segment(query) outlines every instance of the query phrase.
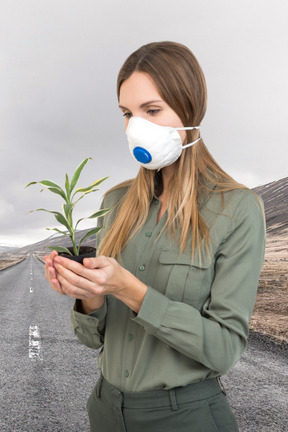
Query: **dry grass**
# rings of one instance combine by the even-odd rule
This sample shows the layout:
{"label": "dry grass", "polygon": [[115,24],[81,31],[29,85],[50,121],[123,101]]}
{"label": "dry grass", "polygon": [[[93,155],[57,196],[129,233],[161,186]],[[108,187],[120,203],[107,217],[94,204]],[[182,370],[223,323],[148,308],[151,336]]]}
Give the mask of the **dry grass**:
{"label": "dry grass", "polygon": [[255,331],[265,334],[268,334],[278,339],[288,341],[288,293],[286,289],[276,288],[272,290],[259,290],[253,314],[250,321],[250,328]]}
{"label": "dry grass", "polygon": [[12,266],[13,266],[19,263],[25,259],[27,257],[17,257],[12,256],[10,257],[0,258],[0,271]]}
{"label": "dry grass", "polygon": [[256,302],[253,314],[249,324],[252,330],[271,335],[278,339],[288,341],[288,246],[288,238],[287,233],[283,232],[280,236],[268,236],[267,240],[265,260],[261,274]]}

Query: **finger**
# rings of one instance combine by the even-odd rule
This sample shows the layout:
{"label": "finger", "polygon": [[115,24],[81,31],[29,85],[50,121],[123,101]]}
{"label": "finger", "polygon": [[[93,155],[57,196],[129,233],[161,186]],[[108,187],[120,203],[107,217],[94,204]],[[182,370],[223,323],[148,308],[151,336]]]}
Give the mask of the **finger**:
{"label": "finger", "polygon": [[44,260],[45,260],[49,258],[53,260],[57,255],[58,257],[58,252],[54,250],[48,255],[46,255],[44,256]]}
{"label": "finger", "polygon": [[56,279],[57,279],[57,275],[56,271],[54,267],[50,266],[51,267],[48,267],[47,271],[47,275],[49,279],[49,280]]}
{"label": "finger", "polygon": [[61,286],[58,280],[57,279],[57,273],[54,267],[52,262],[50,262],[49,265],[47,263],[47,267],[45,270],[45,276],[48,281],[53,289],[55,289],[61,293],[62,293]]}
{"label": "finger", "polygon": [[67,269],[71,271],[80,275],[82,275],[85,269],[83,265],[77,262],[67,258],[57,256],[56,258],[55,256],[54,262],[55,268],[57,263],[58,264]]}
{"label": "finger", "polygon": [[[87,273],[92,271],[90,270],[84,269],[84,271],[81,269],[77,269],[81,274],[75,272],[70,269],[71,267],[74,268],[74,266],[69,266],[70,268],[65,267],[57,263],[55,263],[55,267],[57,272],[57,279],[66,286],[66,280],[69,285],[69,286],[73,286],[82,290],[86,290],[89,291],[93,290],[93,284],[89,278],[87,277]],[[80,267],[84,267],[81,264]],[[61,281],[60,279],[61,276]]]}
{"label": "finger", "polygon": [[46,259],[45,268],[45,278],[48,280],[50,280],[52,274],[52,277],[56,278],[56,272],[53,263],[53,261],[49,258]]}
{"label": "finger", "polygon": [[54,258],[59,254],[56,251],[52,251],[50,255],[46,255],[44,256],[45,266],[45,271],[47,271],[48,267],[53,266],[54,264]]}
{"label": "finger", "polygon": [[78,299],[88,299],[95,296],[96,295],[87,290],[75,285],[65,278],[59,273],[57,277],[58,277],[58,283],[60,284],[62,293],[68,295],[73,298]]}
{"label": "finger", "polygon": [[53,289],[59,293],[63,295],[67,294],[63,291],[63,290],[61,285],[57,279],[51,279],[50,281],[50,285],[52,289]]}
{"label": "finger", "polygon": [[[61,257],[56,257],[54,264],[55,268],[56,268],[57,272],[61,271],[64,278],[68,278],[69,282],[78,286],[90,290],[91,288],[91,282],[97,284],[97,278],[95,272],[95,268],[93,265],[91,269],[86,267],[79,263],[69,259]],[[64,269],[68,270],[72,273],[66,273]]]}
{"label": "finger", "polygon": [[87,268],[93,268],[93,269],[97,268],[101,268],[111,264],[112,259],[108,257],[104,256],[100,256],[96,257],[90,258],[85,258],[83,262],[84,266]]}
{"label": "finger", "polygon": [[45,263],[45,267],[52,266],[53,264],[53,260],[49,257],[51,256],[45,256],[44,259]]}
{"label": "finger", "polygon": [[46,272],[45,276],[49,283],[52,289],[63,295],[64,294],[65,294],[62,289],[61,285],[57,278],[57,274],[54,268],[53,267],[49,267]]}

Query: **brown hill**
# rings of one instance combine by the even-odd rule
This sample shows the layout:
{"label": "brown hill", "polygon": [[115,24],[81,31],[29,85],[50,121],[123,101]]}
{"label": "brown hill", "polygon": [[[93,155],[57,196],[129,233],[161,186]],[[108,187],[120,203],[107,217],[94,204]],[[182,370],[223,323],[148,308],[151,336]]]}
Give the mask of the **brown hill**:
{"label": "brown hill", "polygon": [[269,183],[263,186],[260,186],[254,189],[257,194],[261,196],[264,202],[265,211],[267,227],[267,233],[273,235],[277,235],[284,232],[284,231],[288,230],[288,177],[287,177],[280,180]]}

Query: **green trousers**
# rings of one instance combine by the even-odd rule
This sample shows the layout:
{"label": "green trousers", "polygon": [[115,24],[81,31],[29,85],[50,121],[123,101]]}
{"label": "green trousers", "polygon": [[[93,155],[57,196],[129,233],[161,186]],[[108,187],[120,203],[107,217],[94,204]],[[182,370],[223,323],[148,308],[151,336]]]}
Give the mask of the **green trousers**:
{"label": "green trousers", "polygon": [[238,432],[238,428],[232,411],[227,401],[224,391],[220,386],[217,379],[211,379],[170,390],[161,390],[142,392],[122,393],[101,377],[88,400],[87,407],[90,423],[90,432]]}

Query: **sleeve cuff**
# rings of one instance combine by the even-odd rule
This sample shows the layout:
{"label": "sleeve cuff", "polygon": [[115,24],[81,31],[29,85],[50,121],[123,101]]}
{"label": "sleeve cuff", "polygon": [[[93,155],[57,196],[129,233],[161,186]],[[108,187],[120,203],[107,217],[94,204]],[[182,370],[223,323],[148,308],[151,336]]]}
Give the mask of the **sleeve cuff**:
{"label": "sleeve cuff", "polygon": [[98,327],[99,323],[105,320],[107,309],[106,298],[102,306],[96,310],[87,315],[87,314],[80,313],[78,310],[78,303],[77,299],[76,301],[71,314],[71,320],[73,328],[75,329],[78,327],[85,327],[94,328],[96,329]]}
{"label": "sleeve cuff", "polygon": [[149,285],[141,307],[138,313],[133,320],[143,326],[147,332],[154,334],[161,326],[162,322],[167,310],[168,306],[170,300],[164,295],[160,293],[151,287]]}

